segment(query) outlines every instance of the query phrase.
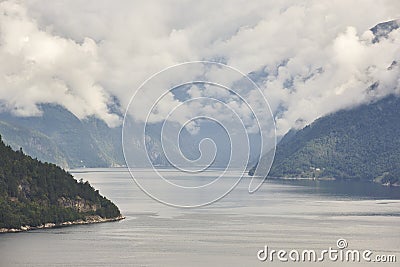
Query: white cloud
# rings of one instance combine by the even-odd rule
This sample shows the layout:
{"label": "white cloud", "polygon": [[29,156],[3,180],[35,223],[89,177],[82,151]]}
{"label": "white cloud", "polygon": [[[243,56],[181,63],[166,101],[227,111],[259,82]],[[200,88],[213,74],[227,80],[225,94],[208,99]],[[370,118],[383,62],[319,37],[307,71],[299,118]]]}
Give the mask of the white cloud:
{"label": "white cloud", "polygon": [[[219,59],[247,73],[263,69],[269,74],[260,83],[271,105],[272,110],[277,113],[277,125],[279,133],[283,135],[290,127],[301,127],[322,115],[368,101],[375,97],[380,97],[399,90],[399,67],[387,70],[393,60],[400,58],[399,44],[400,36],[399,30],[393,32],[388,39],[372,44],[372,36],[368,29],[380,22],[400,17],[400,5],[397,0],[335,1],[230,1],[219,3],[218,8],[213,1],[147,1],[50,1],[30,0],[25,2],[5,1],[0,3],[0,61],[8,63],[0,65],[0,100],[16,114],[27,116],[40,113],[35,104],[49,102],[63,105],[80,118],[93,114],[112,125],[118,124],[119,118],[108,110],[111,96],[115,96],[121,101],[122,108],[126,107],[132,94],[139,85],[152,74],[168,66],[186,61]],[[162,107],[163,112],[179,104],[178,100],[169,95]],[[379,80],[379,85],[374,92],[367,92],[365,88]],[[195,114],[186,106],[186,116],[178,119],[184,121],[187,116]],[[160,91],[148,92],[150,102]],[[140,116],[141,107],[137,106],[133,115]],[[257,106],[258,97],[253,97],[252,105]],[[249,117],[246,110],[242,109],[249,125]],[[221,81],[230,81],[230,77],[220,77]],[[208,77],[214,77],[219,73],[213,72]],[[243,106],[230,104],[240,110]]]}
{"label": "white cloud", "polygon": [[91,38],[85,38],[80,45],[73,40],[60,37],[39,28],[36,22],[28,16],[25,7],[15,2],[6,1],[0,3],[0,60],[3,64],[0,68],[0,98],[15,114],[25,116],[41,114],[36,104],[45,103],[56,103],[64,106],[80,118],[90,115],[95,115],[107,122],[111,126],[119,123],[119,117],[110,113],[107,106],[110,100],[110,94],[99,83],[103,68],[101,60],[98,56],[96,43]]}

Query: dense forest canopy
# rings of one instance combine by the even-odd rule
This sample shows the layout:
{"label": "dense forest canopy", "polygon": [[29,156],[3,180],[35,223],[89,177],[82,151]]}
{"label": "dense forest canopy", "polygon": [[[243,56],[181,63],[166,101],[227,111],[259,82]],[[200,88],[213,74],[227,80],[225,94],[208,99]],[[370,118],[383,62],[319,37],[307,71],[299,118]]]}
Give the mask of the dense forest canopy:
{"label": "dense forest canopy", "polygon": [[348,110],[343,110],[321,118],[301,130],[289,132],[278,145],[274,162],[269,175],[275,177],[331,177],[339,179],[373,180],[377,182],[393,184],[400,182],[400,97],[392,95],[373,103]]}
{"label": "dense forest canopy", "polygon": [[113,203],[104,197],[87,182],[78,182],[68,173],[56,165],[48,163],[43,163],[24,154],[22,150],[14,151],[3,143],[0,135],[0,228],[18,228],[25,225],[34,226],[38,226],[47,223],[59,223],[81,219],[85,220],[88,216],[97,215],[103,218],[112,218],[120,216],[120,211]]}

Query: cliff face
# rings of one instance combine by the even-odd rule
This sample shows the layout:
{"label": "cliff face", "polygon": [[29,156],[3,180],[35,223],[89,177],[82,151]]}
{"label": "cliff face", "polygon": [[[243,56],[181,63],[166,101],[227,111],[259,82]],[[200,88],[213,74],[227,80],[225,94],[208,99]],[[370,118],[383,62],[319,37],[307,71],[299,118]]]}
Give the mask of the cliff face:
{"label": "cliff face", "polygon": [[66,208],[71,208],[79,212],[85,212],[83,213],[91,212],[95,212],[101,208],[102,207],[98,204],[94,204],[89,201],[85,200],[80,197],[78,196],[74,199],[63,197],[58,198],[58,202],[59,206]]}
{"label": "cliff face", "polygon": [[68,221],[73,222],[82,221],[86,221],[94,216],[103,220],[107,220],[121,217],[119,209],[110,201],[104,197],[87,182],[78,182],[71,175],[55,165],[47,163],[43,163],[24,154],[22,150],[18,151],[14,151],[9,147],[4,145],[0,137],[0,228],[4,228],[8,229],[12,228],[19,229],[26,226],[33,227],[38,227],[47,223],[58,225]]}

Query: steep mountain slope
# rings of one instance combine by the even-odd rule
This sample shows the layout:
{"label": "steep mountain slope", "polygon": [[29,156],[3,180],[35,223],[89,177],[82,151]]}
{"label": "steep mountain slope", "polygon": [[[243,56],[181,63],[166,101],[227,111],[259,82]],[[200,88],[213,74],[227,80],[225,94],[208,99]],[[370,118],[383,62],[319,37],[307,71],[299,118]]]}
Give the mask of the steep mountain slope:
{"label": "steep mountain slope", "polygon": [[[111,128],[102,120],[92,117],[81,120],[64,108],[56,105],[46,104],[39,106],[43,113],[40,117],[18,117],[6,112],[0,113],[0,133],[6,143],[10,144],[13,149],[17,150],[22,147],[26,153],[43,161],[54,163],[65,168],[90,167],[107,167],[122,166],[126,164],[123,155],[121,135],[122,131],[122,126]],[[170,166],[162,150],[161,139],[160,135],[162,123],[147,127],[146,144],[152,163],[159,166]],[[133,124],[131,137],[127,143],[130,149],[124,152],[136,154],[138,150],[143,150],[142,143],[134,138],[142,135],[143,125],[136,123],[128,117],[129,123]],[[183,139],[185,154],[190,158],[198,158],[198,140],[200,135],[192,136],[183,128]],[[138,158],[138,166],[147,166],[140,160],[148,160]],[[168,143],[175,144],[176,140],[167,139]],[[215,164],[222,164],[218,157]]]}
{"label": "steep mountain slope", "polygon": [[110,201],[102,196],[87,182],[77,182],[70,174],[53,164],[43,163],[26,155],[21,151],[13,151],[10,146],[5,146],[0,137],[0,228],[14,228],[18,229],[25,226],[36,227],[47,223],[58,224],[69,221],[85,220],[104,220],[112,218],[116,219],[121,216],[119,209]]}
{"label": "steep mountain slope", "polygon": [[94,118],[88,118],[81,121],[70,112],[62,107],[54,105],[42,105],[41,108],[43,115],[39,117],[16,117],[8,113],[0,113],[0,133],[5,141],[15,149],[23,148],[27,153],[41,160],[51,162],[67,168],[82,167],[104,167],[115,166],[124,164],[121,145],[121,128],[110,128],[101,120]]}
{"label": "steep mountain slope", "polygon": [[390,96],[376,102],[349,110],[345,110],[320,118],[308,126],[296,132],[289,132],[282,140],[277,147],[275,158],[269,176],[284,177],[332,177],[340,179],[374,180],[378,182],[394,184],[400,182],[400,98],[396,96]]}
{"label": "steep mountain slope", "polygon": [[11,123],[3,121],[0,121],[0,134],[5,137],[6,142],[14,149],[18,149],[22,147],[28,154],[31,154],[43,161],[56,163],[61,166],[68,166],[66,159],[63,154],[59,149],[57,145],[47,136],[41,132],[29,129],[22,126],[17,126]]}

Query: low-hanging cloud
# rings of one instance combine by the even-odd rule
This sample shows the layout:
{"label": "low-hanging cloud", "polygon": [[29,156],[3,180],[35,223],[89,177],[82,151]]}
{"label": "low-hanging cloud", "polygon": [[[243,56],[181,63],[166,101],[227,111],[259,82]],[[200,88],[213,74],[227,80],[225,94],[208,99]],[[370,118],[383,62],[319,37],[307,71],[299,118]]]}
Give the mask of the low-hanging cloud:
{"label": "low-hanging cloud", "polygon": [[[39,115],[38,103],[56,103],[64,106],[81,119],[92,114],[104,120],[111,126],[119,125],[120,119],[110,108],[113,97],[119,99],[122,110],[126,107],[133,92],[149,76],[164,68],[181,62],[195,60],[218,60],[233,66],[247,73],[258,72],[257,82],[268,99],[275,115],[279,134],[283,134],[292,127],[301,127],[323,115],[344,108],[348,108],[399,91],[400,71],[398,67],[389,68],[393,61],[400,59],[400,30],[395,30],[379,42],[372,43],[373,36],[369,29],[379,22],[400,18],[400,5],[398,1],[280,1],[238,1],[219,3],[219,8],[214,1],[147,1],[55,1],[47,2],[31,0],[25,2],[5,1],[0,3],[0,106],[22,116]],[[171,97],[171,105],[175,105],[177,100]],[[366,90],[375,83],[373,90]]]}
{"label": "low-hanging cloud", "polygon": [[84,38],[81,43],[55,35],[44,29],[40,29],[38,24],[28,16],[26,8],[16,2],[5,1],[0,4],[0,59],[2,63],[0,69],[0,97],[3,108],[9,109],[16,115],[25,116],[40,115],[41,111],[37,108],[37,104],[44,103],[54,103],[64,106],[80,118],[90,115],[95,115],[112,125],[118,124],[119,119],[117,115],[109,113],[107,106],[110,100],[110,95],[102,86],[99,81],[103,71],[103,63],[98,54],[98,48],[95,42],[90,38]]}

